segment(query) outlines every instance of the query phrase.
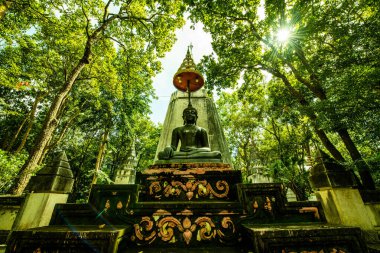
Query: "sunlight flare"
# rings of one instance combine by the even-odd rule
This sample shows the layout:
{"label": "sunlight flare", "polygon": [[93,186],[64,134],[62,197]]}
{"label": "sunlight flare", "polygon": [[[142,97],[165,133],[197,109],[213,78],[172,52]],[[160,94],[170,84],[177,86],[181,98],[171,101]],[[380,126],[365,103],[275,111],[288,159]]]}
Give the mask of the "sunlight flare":
{"label": "sunlight flare", "polygon": [[290,30],[285,28],[283,29],[278,30],[277,35],[277,40],[281,43],[286,43],[288,40],[290,36]]}

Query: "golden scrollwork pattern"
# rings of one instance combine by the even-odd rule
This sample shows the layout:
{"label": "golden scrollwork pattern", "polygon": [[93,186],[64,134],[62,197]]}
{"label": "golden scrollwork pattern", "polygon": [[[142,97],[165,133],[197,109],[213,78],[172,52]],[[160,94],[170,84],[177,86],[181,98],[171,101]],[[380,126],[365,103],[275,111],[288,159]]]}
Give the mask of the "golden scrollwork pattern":
{"label": "golden scrollwork pattern", "polygon": [[[149,244],[159,238],[162,243],[176,243],[182,241],[188,245],[194,241],[210,241],[216,239],[223,243],[228,242],[231,236],[236,234],[234,223],[230,217],[223,217],[220,222],[216,223],[208,216],[198,217],[193,221],[187,216],[179,218],[172,216],[164,216],[156,220],[149,217],[143,217],[139,223],[134,225],[134,234],[132,237],[132,241],[134,241],[138,244]],[[230,240],[233,241],[237,240]]]}
{"label": "golden scrollwork pattern", "polygon": [[134,234],[131,239],[133,241],[139,240],[147,243],[150,244],[156,239],[157,235],[156,231],[154,229],[154,220],[151,220],[151,218],[147,216],[143,217],[142,217],[141,221],[137,224],[134,224]]}
{"label": "golden scrollwork pattern", "polygon": [[198,197],[209,198],[214,198],[223,199],[228,197],[229,189],[230,191],[229,184],[224,180],[220,180],[215,183],[215,188],[206,180],[193,180],[189,179],[186,183],[179,181],[174,180],[169,183],[164,181],[164,183],[156,181],[152,182],[149,187],[149,195],[150,195],[157,199],[161,199],[163,195],[166,199],[167,198],[180,196],[183,192],[188,200],[191,200],[194,196]]}
{"label": "golden scrollwork pattern", "polygon": [[151,195],[157,192],[160,192],[161,191],[161,187],[160,182],[156,181],[152,183],[151,183],[149,187],[149,194]]}
{"label": "golden scrollwork pattern", "polygon": [[236,229],[234,224],[231,218],[229,217],[225,217],[221,220],[220,225],[221,225],[217,232],[219,240],[223,243],[227,243],[235,238],[236,238]]}
{"label": "golden scrollwork pattern", "polygon": [[211,218],[207,217],[200,217],[195,220],[195,224],[197,224],[200,228],[198,233],[202,241],[203,240],[210,240],[214,238],[215,238],[216,232],[216,227]]}

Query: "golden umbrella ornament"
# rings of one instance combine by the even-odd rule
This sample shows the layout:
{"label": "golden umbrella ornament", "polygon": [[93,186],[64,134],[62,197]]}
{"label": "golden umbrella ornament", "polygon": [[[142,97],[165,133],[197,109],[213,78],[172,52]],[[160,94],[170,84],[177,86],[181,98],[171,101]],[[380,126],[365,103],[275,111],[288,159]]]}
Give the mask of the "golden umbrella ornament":
{"label": "golden umbrella ornament", "polygon": [[190,96],[191,92],[197,91],[198,90],[203,87],[204,83],[204,79],[201,73],[196,69],[194,61],[192,58],[190,51],[190,47],[189,45],[186,56],[177,72],[175,74],[173,78],[173,83],[175,87],[179,90],[184,92],[188,92],[189,96],[189,106],[191,106]]}

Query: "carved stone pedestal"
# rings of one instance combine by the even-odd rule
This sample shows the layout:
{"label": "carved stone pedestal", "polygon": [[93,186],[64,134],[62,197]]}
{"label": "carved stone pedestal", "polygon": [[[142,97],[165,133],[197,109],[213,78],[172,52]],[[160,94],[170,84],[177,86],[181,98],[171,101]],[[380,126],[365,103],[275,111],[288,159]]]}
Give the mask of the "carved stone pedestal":
{"label": "carved stone pedestal", "polygon": [[153,244],[157,246],[180,245],[184,247],[192,247],[218,245],[236,245],[241,237],[238,231],[236,223],[242,212],[242,208],[238,200],[236,186],[241,180],[241,172],[232,170],[228,164],[218,163],[183,163],[181,164],[157,164],[152,166],[139,175],[137,179],[140,185],[140,194],[134,210],[134,215],[141,217],[134,226],[134,233],[129,239],[138,246]]}
{"label": "carved stone pedestal", "polygon": [[139,175],[138,182],[142,187],[139,199],[141,201],[222,201],[233,200],[237,201],[236,188],[236,184],[241,182],[241,171],[232,170],[228,164],[218,163],[187,163],[183,164],[170,164],[154,165]]}

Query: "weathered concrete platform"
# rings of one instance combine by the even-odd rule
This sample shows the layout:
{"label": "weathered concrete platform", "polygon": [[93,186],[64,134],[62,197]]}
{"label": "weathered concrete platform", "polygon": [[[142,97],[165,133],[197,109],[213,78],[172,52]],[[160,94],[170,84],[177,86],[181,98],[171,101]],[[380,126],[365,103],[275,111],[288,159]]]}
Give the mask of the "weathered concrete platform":
{"label": "weathered concrete platform", "polygon": [[121,240],[128,230],[132,230],[132,227],[126,226],[119,227],[107,225],[103,226],[82,226],[74,225],[72,226],[53,226],[43,227],[20,231],[13,231],[11,235],[10,242],[7,247],[7,252],[17,253],[20,252],[88,252],[111,253],[116,252]]}
{"label": "weathered concrete platform", "polygon": [[328,253],[333,252],[358,253],[369,252],[364,241],[361,230],[358,228],[343,226],[336,226],[324,224],[312,224],[308,223],[288,224],[265,224],[259,225],[248,222],[241,225],[247,233],[245,233],[246,239],[250,244],[250,248],[254,253],[271,252],[281,253],[300,252],[309,252]]}

